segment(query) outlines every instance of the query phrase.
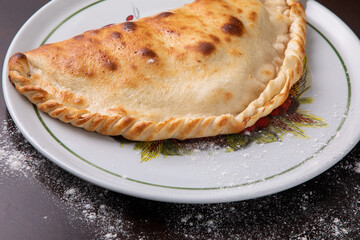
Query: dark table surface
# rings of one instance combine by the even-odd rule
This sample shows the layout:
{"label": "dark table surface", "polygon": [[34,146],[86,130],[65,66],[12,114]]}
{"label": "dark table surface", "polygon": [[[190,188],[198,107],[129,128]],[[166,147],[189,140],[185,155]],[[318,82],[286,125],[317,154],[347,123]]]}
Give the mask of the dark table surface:
{"label": "dark table surface", "polygon": [[[1,123],[0,144],[0,239],[170,239],[324,239],[360,239],[360,148],[359,144],[342,160],[326,172],[306,183],[286,191],[266,197],[240,202],[205,205],[192,205],[155,202],[131,197],[109,191],[93,185],[73,176],[59,168],[36,151],[19,132],[8,114],[3,98],[0,96],[0,119]],[[0,63],[2,63],[11,40],[18,30],[31,15],[49,1],[43,0],[0,0]],[[322,0],[318,1],[339,16],[356,34],[360,37],[360,0]]]}

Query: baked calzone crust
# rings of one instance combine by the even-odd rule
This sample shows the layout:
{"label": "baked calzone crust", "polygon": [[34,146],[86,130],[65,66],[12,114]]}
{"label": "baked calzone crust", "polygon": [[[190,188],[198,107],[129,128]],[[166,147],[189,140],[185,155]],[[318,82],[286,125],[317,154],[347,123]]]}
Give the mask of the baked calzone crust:
{"label": "baked calzone crust", "polygon": [[172,138],[182,139],[212,136],[239,132],[252,125],[260,118],[268,114],[286,100],[290,88],[300,77],[302,73],[305,44],[306,21],[303,7],[296,0],[197,0],[190,4],[152,16],[88,31],[65,41],[45,45],[30,51],[13,55],[9,62],[9,78],[19,92],[23,94],[42,111],[47,112],[50,116],[78,127],[108,135],[122,135],[127,139],[145,141]]}

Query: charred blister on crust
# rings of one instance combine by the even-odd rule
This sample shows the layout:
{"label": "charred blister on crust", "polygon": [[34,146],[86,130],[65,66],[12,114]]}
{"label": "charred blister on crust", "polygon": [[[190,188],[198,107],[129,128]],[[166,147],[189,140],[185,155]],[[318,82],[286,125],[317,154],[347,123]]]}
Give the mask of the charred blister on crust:
{"label": "charred blister on crust", "polygon": [[192,46],[187,46],[184,48],[191,49],[192,49],[202,54],[203,55],[209,55],[214,52],[216,48],[214,44],[212,42],[208,42],[203,41],[199,42],[196,45]]}
{"label": "charred blister on crust", "polygon": [[121,33],[117,32],[112,32],[111,36],[116,39],[120,39],[121,37]]}
{"label": "charred blister on crust", "polygon": [[141,48],[138,52],[137,50],[137,53],[144,57],[155,58],[157,57],[157,54],[152,50],[148,48],[144,47],[145,48]]}
{"label": "charred blister on crust", "polygon": [[203,54],[204,55],[209,55],[215,51],[215,45],[213,43],[209,42],[199,42],[196,47],[195,49],[199,52]]}
{"label": "charred blister on crust", "polygon": [[9,66],[10,78],[12,78],[13,77],[11,73],[12,69],[21,73],[21,75],[28,75],[29,73],[29,63],[28,63],[26,55],[25,55],[22,53],[18,52],[11,57],[9,61]]}
{"label": "charred blister on crust", "polygon": [[19,52],[19,53],[14,54],[13,57],[14,59],[18,59],[25,60],[27,59],[26,55],[24,55],[24,54]]}
{"label": "charred blister on crust", "polygon": [[136,30],[136,25],[137,27],[136,23],[132,22],[127,22],[123,23],[122,29],[127,32],[132,32]]}
{"label": "charred blister on crust", "polygon": [[118,65],[114,62],[109,59],[105,60],[107,61],[104,61],[103,65],[108,69],[112,71],[116,71],[118,69]]}
{"label": "charred blister on crust", "polygon": [[155,18],[164,18],[174,15],[174,13],[170,12],[163,12],[155,16]]}
{"label": "charred blister on crust", "polygon": [[243,24],[238,18],[231,16],[228,21],[228,22],[224,24],[221,28],[222,31],[227,34],[231,35],[240,36],[243,34],[244,26]]}

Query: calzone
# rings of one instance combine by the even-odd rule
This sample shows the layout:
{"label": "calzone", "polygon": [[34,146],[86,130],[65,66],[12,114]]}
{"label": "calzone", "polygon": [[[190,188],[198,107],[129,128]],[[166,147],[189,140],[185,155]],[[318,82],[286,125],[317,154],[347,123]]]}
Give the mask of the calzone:
{"label": "calzone", "polygon": [[198,0],[178,8],[136,20],[107,26],[99,29],[88,31],[65,41],[48,44],[27,52],[14,54],[9,61],[9,78],[19,92],[24,95],[41,110],[62,121],[87,130],[107,135],[120,135],[131,140],[147,141],[172,138],[179,139],[196,138],[224,134],[237,133],[252,125],[260,118],[267,115],[286,100],[290,87],[301,77],[303,66],[306,25],[304,9],[298,1],[292,0]]}

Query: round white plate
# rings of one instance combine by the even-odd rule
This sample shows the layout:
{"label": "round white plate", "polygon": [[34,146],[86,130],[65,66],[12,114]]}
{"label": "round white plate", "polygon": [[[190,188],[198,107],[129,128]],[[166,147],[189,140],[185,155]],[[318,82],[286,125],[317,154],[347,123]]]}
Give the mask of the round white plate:
{"label": "round white plate", "polygon": [[283,141],[266,144],[252,144],[243,150],[228,152],[224,149],[197,151],[191,155],[179,156],[160,156],[147,162],[140,162],[140,150],[134,150],[134,143],[120,143],[112,138],[85,131],[60,122],[36,111],[24,97],[17,93],[8,80],[7,61],[14,52],[31,50],[46,42],[54,42],[69,38],[90,29],[98,28],[111,23],[126,21],[127,16],[142,17],[179,6],[191,1],[170,0],[115,0],[99,1],[89,0],[79,1],[53,0],[32,16],[20,30],[12,42],[5,60],[3,75],[3,90],[7,106],[13,119],[24,135],[41,153],[66,170],[94,184],[122,193],[143,198],[162,201],[192,203],[209,203],[235,201],[253,198],[270,194],[284,190],[309,180],[326,170],[344,157],[359,140],[360,99],[355,92],[360,92],[360,46],[359,41],[346,25],[329,11],[314,1],[307,1],[306,8],[308,19],[307,51],[312,79],[312,85],[305,95],[314,99],[312,104],[301,105],[302,108],[321,118],[329,125],[325,128],[304,128],[308,139],[303,139],[292,136],[285,136]]}

